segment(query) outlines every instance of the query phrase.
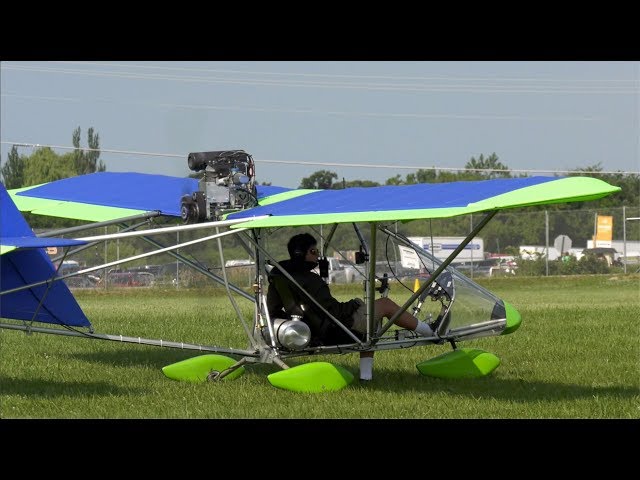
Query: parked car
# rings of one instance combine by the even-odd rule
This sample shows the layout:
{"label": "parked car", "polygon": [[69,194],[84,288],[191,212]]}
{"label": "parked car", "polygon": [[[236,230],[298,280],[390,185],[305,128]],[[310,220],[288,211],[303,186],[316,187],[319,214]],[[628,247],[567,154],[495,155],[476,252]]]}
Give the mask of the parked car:
{"label": "parked car", "polygon": [[511,260],[505,257],[495,257],[475,262],[467,262],[451,264],[454,268],[465,275],[470,276],[473,268],[473,276],[494,276],[515,275],[517,266],[515,260]]}
{"label": "parked car", "polygon": [[128,287],[151,286],[154,282],[154,275],[147,272],[121,271],[108,272],[107,281],[110,286]]}
{"label": "parked car", "polygon": [[338,263],[343,267],[345,274],[345,283],[350,283],[359,282],[365,279],[366,274],[364,271],[363,265],[355,265],[350,263],[345,260],[338,259]]}

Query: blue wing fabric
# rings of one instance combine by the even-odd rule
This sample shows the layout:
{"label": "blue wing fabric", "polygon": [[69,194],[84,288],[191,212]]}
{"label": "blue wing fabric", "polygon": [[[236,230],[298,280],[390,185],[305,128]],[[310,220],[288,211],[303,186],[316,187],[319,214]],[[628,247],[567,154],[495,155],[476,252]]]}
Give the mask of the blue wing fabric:
{"label": "blue wing fabric", "polygon": [[[271,218],[255,219],[243,224],[243,228],[256,228],[354,222],[402,221],[431,218],[443,218],[479,212],[537,205],[596,200],[621,189],[598,179],[587,177],[537,177],[531,177],[363,188],[352,188],[341,190],[298,190],[269,186],[258,186],[259,206],[227,215],[229,219],[248,219],[266,215]],[[88,175],[66,179],[12,193],[16,199],[22,196],[69,202],[76,205],[88,204],[102,208],[119,207],[127,212],[158,211],[165,215],[180,216],[180,197],[198,190],[198,183],[195,179],[146,174],[101,172]],[[53,214],[45,208],[34,213]]]}
{"label": "blue wing fabric", "polygon": [[[0,296],[0,317],[20,320],[81,327],[91,327],[90,323],[66,285],[62,280],[46,285],[42,285]],[[49,279],[55,275],[55,268],[42,248],[37,250],[16,250],[0,256],[0,292]]]}
{"label": "blue wing fabric", "polygon": [[286,215],[303,215],[381,211],[461,207],[465,207],[472,203],[519,189],[536,185],[558,179],[553,177],[528,177],[513,179],[499,179],[480,181],[371,187],[363,188],[352,188],[340,190],[321,190],[293,199],[232,214],[229,218],[237,219],[263,215],[281,216]]}
{"label": "blue wing fabric", "polygon": [[0,184],[0,245],[5,246],[29,248],[52,246],[69,246],[86,244],[86,242],[77,240],[54,238],[40,238],[36,237],[24,218],[15,206],[7,192],[4,185]]}
{"label": "blue wing fabric", "polygon": [[[192,193],[198,190],[198,180],[191,178],[183,178],[170,176],[129,172],[101,172],[59,180],[19,192],[16,196],[21,196],[81,203],[146,211],[159,211],[165,215],[180,217],[180,202],[183,195]],[[291,190],[284,187],[257,185],[258,199]]]}
{"label": "blue wing fabric", "polygon": [[[0,317],[21,320],[84,327],[91,327],[90,323],[84,314],[66,285],[62,280],[50,284],[33,287],[0,296]],[[56,274],[54,266],[42,247],[37,249],[13,250],[0,256],[0,292],[50,279]],[[87,243],[82,241],[46,238],[36,238],[29,226],[8,195],[4,186],[0,184],[0,245],[7,245],[23,247],[63,246]]]}

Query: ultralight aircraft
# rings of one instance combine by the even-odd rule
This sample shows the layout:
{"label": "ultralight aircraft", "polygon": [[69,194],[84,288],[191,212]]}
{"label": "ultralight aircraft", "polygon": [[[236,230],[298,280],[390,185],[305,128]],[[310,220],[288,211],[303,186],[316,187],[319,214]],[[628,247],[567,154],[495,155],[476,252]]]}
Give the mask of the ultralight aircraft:
{"label": "ultralight aircraft", "polygon": [[[267,375],[271,385],[292,391],[317,392],[338,390],[350,384],[354,377],[347,369],[329,362],[312,361],[291,367],[286,362],[295,357],[399,349],[442,344],[449,351],[415,365],[421,375],[449,378],[488,376],[501,362],[496,355],[478,348],[459,348],[458,343],[481,337],[513,333],[521,324],[519,311],[452,267],[451,263],[498,211],[520,207],[595,200],[621,190],[598,179],[587,177],[529,177],[475,181],[329,190],[291,189],[257,184],[253,156],[241,150],[190,153],[187,160],[190,170],[203,174],[199,180],[141,173],[99,172],[8,191],[0,185],[0,328],[149,345],[198,351],[200,355],[163,367],[163,372],[168,378],[196,382],[228,380],[241,376],[252,363],[276,364],[281,370]],[[243,348],[195,344],[96,332],[63,280],[165,252],[224,286],[248,339]],[[323,253],[330,247],[337,227],[353,229],[360,246],[354,260],[363,276],[363,296],[367,309],[367,333],[359,338],[313,298],[282,268],[293,304],[305,312],[302,316],[288,310],[287,318],[270,318],[266,300],[269,269],[280,265],[268,247],[270,237],[282,227],[304,227],[312,228],[320,238]],[[378,244],[383,241],[414,251],[428,278],[402,303],[401,312],[411,308],[416,316],[430,299],[436,326],[433,337],[415,336],[412,331],[392,327],[400,312],[378,326],[373,321],[375,295],[388,295],[390,276],[376,273]],[[483,212],[484,217],[444,262],[397,232],[396,222],[452,217]],[[153,251],[61,275],[43,247],[61,246],[68,255],[95,242],[140,236],[157,248]],[[255,268],[251,294],[228,281],[221,238],[235,235],[250,254]],[[178,248],[213,240],[218,243],[222,277],[177,253]],[[324,315],[352,339],[347,343],[335,345],[312,342],[307,315]],[[91,222],[84,225],[35,235],[19,211]],[[167,247],[152,239],[153,235],[207,228],[211,235]],[[76,236],[77,231],[116,224],[124,228],[119,233],[86,237]],[[156,217],[181,218],[181,225],[142,229]],[[253,303],[253,318],[248,323],[243,317],[233,294]],[[320,259],[320,275],[326,277],[326,259]],[[368,243],[359,228],[368,228]]]}

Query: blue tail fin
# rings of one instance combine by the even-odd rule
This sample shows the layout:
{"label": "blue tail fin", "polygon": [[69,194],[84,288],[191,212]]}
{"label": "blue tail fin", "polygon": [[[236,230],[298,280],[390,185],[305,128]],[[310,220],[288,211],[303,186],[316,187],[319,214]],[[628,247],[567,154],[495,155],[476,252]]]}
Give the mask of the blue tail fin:
{"label": "blue tail fin", "polygon": [[[49,246],[66,246],[84,244],[85,242],[66,239],[36,237],[6,191],[4,185],[0,184],[0,246],[2,250],[0,257],[0,292],[50,279],[55,276],[55,268],[42,247]],[[0,317],[5,318],[81,327],[90,327],[91,325],[63,280],[0,296]]]}

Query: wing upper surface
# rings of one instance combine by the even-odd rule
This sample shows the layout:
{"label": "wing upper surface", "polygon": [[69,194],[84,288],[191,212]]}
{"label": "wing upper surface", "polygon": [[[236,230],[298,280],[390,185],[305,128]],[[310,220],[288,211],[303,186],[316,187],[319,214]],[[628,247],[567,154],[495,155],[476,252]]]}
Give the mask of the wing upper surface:
{"label": "wing upper surface", "polygon": [[589,177],[538,177],[531,177],[476,181],[344,189],[311,191],[305,195],[231,214],[230,219],[248,218],[259,215],[270,215],[269,218],[244,223],[242,228],[251,228],[355,222],[410,220],[433,218],[443,218],[479,212],[537,205],[594,200],[621,190],[601,180]]}
{"label": "wing upper surface", "polygon": [[69,246],[86,244],[86,242],[77,240],[56,238],[36,237],[24,218],[15,206],[3,185],[0,183],[0,255],[4,254],[19,248],[37,248],[51,246]]}
{"label": "wing upper surface", "polygon": [[[67,178],[40,185],[13,190],[9,192],[19,209],[36,214],[91,221],[102,221],[113,220],[154,211],[158,211],[163,215],[180,217],[180,202],[183,195],[192,193],[198,189],[198,181],[194,179],[160,175],[129,172],[99,172],[91,174]],[[258,200],[290,190],[282,187],[259,185],[258,190]]]}
{"label": "wing upper surface", "polygon": [[[228,215],[229,220],[267,215],[271,218],[252,221],[242,225],[250,228],[372,221],[412,220],[430,218],[443,218],[479,212],[537,205],[592,200],[611,194],[621,189],[601,180],[589,177],[549,177],[537,176],[531,177],[443,183],[344,189],[340,190],[299,190],[258,185],[259,206]],[[197,179],[135,173],[98,172],[93,174],[65,179],[38,186],[10,191],[19,208],[34,213],[97,221],[120,218],[150,211],[159,211],[165,215],[180,217],[180,198],[199,189]]]}

